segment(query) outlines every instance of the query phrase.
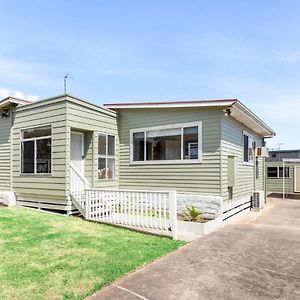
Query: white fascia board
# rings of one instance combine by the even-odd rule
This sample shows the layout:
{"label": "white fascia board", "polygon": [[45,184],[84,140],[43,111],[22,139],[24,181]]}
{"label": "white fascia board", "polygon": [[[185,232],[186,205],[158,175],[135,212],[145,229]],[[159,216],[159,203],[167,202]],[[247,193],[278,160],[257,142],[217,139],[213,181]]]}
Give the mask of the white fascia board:
{"label": "white fascia board", "polygon": [[272,137],[276,135],[275,131],[274,131],[265,123],[251,111],[241,103],[240,102],[236,102],[232,107],[232,112],[233,112],[232,116],[242,123],[243,123],[256,132],[264,136],[265,137]]}
{"label": "white fascia board", "polygon": [[146,104],[126,105],[119,104],[121,105],[112,105],[106,104],[102,105],[106,108],[112,109],[125,109],[150,108],[175,108],[196,107],[226,107],[230,106],[235,102],[233,101],[223,102],[218,102],[188,103],[184,103],[164,104]]}

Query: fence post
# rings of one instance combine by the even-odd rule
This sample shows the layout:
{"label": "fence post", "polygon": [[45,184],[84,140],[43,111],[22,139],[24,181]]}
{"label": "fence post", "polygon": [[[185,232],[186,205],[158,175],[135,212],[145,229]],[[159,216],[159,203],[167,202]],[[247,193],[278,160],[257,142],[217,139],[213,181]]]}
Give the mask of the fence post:
{"label": "fence post", "polygon": [[90,199],[90,195],[89,191],[85,190],[84,192],[85,202],[85,218],[88,220],[90,220],[90,204],[91,206]]}
{"label": "fence post", "polygon": [[172,232],[173,240],[177,240],[177,193],[176,191],[173,191],[169,192],[169,208],[170,218],[171,228]]}

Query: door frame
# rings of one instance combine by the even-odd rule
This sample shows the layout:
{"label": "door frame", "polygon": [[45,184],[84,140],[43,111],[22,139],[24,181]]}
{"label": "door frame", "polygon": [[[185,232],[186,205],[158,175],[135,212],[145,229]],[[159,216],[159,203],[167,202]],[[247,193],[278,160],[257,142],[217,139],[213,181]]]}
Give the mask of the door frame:
{"label": "door frame", "polygon": [[[82,161],[81,159],[82,163],[82,175],[86,174],[85,173],[85,163],[84,148],[85,148],[84,145],[84,134],[83,132],[75,131],[71,130],[71,148],[72,146],[72,134],[80,135],[82,139],[82,146],[81,153],[82,155],[81,154]],[[71,156],[71,151],[70,154],[70,161],[72,161]],[[71,150],[72,152],[72,149]]]}
{"label": "door frame", "polygon": [[300,193],[300,190],[296,190],[297,186],[297,168],[299,171],[298,176],[300,176],[300,166],[294,166],[294,192],[296,193]]}

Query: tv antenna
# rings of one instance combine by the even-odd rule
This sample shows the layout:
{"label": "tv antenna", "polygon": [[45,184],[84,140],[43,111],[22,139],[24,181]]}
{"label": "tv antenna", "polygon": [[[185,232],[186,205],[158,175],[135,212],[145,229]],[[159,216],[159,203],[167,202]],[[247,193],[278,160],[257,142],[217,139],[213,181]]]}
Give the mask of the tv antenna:
{"label": "tv antenna", "polygon": [[67,90],[67,80],[69,77],[69,73],[67,73],[64,77],[64,94],[66,94]]}

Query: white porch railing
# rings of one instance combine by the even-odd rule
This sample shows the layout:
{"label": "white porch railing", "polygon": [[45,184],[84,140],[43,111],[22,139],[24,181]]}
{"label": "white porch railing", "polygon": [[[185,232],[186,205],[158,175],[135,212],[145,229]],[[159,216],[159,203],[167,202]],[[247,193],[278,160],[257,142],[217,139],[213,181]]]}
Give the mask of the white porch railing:
{"label": "white porch railing", "polygon": [[81,212],[81,214],[85,217],[86,213],[85,206],[85,190],[90,187],[90,185],[86,178],[71,164],[70,165],[70,192],[72,199],[73,203],[77,209]]}
{"label": "white porch railing", "polygon": [[171,230],[173,238],[177,240],[177,208],[176,191],[172,192],[154,191],[121,190],[95,189],[86,189],[85,194],[85,206],[86,214],[85,216],[87,220],[96,221],[106,223],[140,227],[144,228],[148,228],[165,231]]}
{"label": "white porch railing", "polygon": [[169,192],[161,191],[124,190],[102,189],[91,189],[89,183],[83,175],[70,163],[70,194],[74,205],[87,220],[95,221],[105,223],[132,226],[153,229],[160,231],[167,231],[171,230],[173,239],[177,239],[177,206],[176,191]]}

